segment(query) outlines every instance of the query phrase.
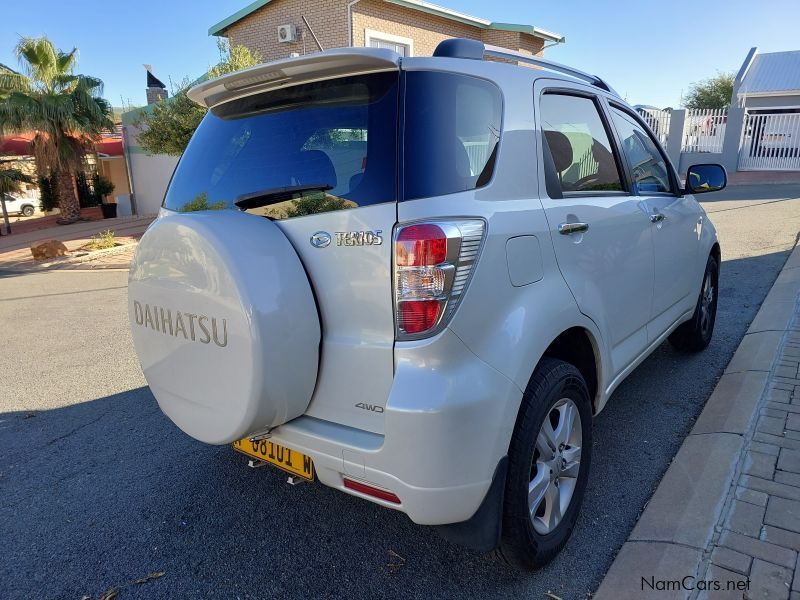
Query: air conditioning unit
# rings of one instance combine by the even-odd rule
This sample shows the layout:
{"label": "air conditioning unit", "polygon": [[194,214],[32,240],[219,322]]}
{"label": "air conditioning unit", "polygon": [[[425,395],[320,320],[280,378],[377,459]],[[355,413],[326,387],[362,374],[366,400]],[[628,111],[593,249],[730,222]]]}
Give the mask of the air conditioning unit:
{"label": "air conditioning unit", "polygon": [[286,24],[278,27],[278,42],[297,42],[297,27],[292,24]]}

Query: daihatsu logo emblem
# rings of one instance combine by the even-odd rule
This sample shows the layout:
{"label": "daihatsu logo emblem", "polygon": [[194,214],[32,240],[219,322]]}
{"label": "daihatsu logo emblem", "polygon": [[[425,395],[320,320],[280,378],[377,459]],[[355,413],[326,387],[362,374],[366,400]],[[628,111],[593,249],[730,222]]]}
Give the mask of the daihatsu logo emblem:
{"label": "daihatsu logo emblem", "polygon": [[332,239],[330,234],[324,231],[318,231],[311,236],[310,241],[312,245],[317,248],[324,248],[330,245]]}

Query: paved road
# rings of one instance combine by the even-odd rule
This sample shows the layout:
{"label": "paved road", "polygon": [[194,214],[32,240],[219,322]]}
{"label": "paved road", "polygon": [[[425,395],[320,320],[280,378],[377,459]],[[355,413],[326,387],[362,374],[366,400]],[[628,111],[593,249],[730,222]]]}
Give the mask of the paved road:
{"label": "paved road", "polygon": [[[132,350],[125,315],[125,273],[113,272],[57,272],[0,278],[0,343],[5,355],[0,398],[0,598],[94,598],[113,587],[121,587],[120,598],[220,597],[225,598],[316,597],[543,597],[548,590],[564,598],[581,598],[595,589],[703,405],[793,245],[800,226],[800,185],[769,188],[736,188],[705,203],[722,235],[724,266],[717,328],[712,346],[699,356],[679,355],[664,344],[618,390],[596,424],[593,471],[583,511],[571,543],[549,567],[533,575],[519,575],[491,559],[444,543],[429,529],[415,526],[403,515],[317,485],[288,486],[279,471],[245,468],[245,459],[226,448],[204,446],[184,436],[161,415],[141,375]],[[155,571],[165,576],[142,584],[131,583]]]}

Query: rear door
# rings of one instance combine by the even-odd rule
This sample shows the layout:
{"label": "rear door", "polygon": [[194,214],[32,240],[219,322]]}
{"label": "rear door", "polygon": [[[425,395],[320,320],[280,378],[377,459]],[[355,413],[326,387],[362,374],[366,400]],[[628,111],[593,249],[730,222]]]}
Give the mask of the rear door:
{"label": "rear door", "polygon": [[399,77],[397,70],[316,81],[231,100],[211,108],[175,172],[165,203],[166,208],[179,211],[227,209],[244,209],[255,218],[272,218],[288,238],[303,263],[316,298],[322,331],[319,372],[315,391],[306,414],[378,433],[383,431],[383,410],[393,378],[394,321],[392,291],[391,233],[396,220]]}
{"label": "rear door", "polygon": [[655,339],[665,331],[688,310],[694,307],[699,281],[695,281],[702,215],[692,197],[679,195],[676,179],[663,153],[643,123],[630,111],[621,105],[610,103],[611,119],[619,137],[622,150],[630,170],[633,190],[645,205],[650,219],[654,249],[654,289],[648,337]]}
{"label": "rear door", "polygon": [[650,315],[653,285],[653,251],[650,222],[643,201],[630,192],[621,162],[612,142],[613,136],[604,114],[600,98],[582,86],[538,80],[535,86],[537,127],[542,131],[544,148],[540,166],[542,188],[540,192],[548,221],[559,267],[582,312],[594,321],[602,332],[611,354],[613,374],[618,374],[648,346],[647,325]]}

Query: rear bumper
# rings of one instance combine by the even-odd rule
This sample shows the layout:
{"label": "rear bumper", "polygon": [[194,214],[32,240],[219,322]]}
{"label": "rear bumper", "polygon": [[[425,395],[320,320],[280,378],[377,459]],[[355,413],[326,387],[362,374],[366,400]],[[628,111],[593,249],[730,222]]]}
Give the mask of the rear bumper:
{"label": "rear bumper", "polygon": [[[404,512],[417,524],[438,525],[464,522],[475,514],[487,494],[498,464],[506,453],[522,392],[513,382],[474,355],[455,334],[447,330],[426,344],[397,345],[396,370],[391,393],[386,405],[384,436],[306,416],[291,421],[273,432],[273,441],[311,456],[320,483]],[[364,495],[344,487],[345,477],[392,491],[400,500],[398,504]]]}

